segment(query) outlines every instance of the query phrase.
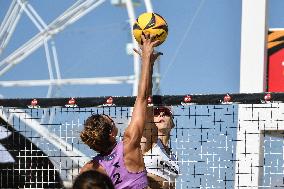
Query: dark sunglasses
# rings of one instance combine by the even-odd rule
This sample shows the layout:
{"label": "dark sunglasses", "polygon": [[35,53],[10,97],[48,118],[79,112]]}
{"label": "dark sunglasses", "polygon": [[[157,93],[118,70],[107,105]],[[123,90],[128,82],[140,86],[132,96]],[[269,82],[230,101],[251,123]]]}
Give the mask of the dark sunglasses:
{"label": "dark sunglasses", "polygon": [[156,116],[160,115],[161,112],[165,113],[163,114],[167,116],[172,116],[172,113],[168,108],[164,107],[158,107],[154,108],[154,116]]}

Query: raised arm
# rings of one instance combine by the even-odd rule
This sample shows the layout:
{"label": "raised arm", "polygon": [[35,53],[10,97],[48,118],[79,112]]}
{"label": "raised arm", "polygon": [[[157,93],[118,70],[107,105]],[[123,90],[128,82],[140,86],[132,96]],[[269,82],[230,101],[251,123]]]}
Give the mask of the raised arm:
{"label": "raised arm", "polygon": [[141,53],[136,50],[135,51],[140,54],[142,61],[141,68],[141,72],[138,89],[138,95],[137,95],[132,115],[131,121],[124,134],[124,142],[128,147],[130,151],[134,149],[139,148],[140,150],[140,143],[146,123],[147,113],[147,98],[151,95],[152,85],[152,80],[153,66],[154,62],[161,53],[154,53],[154,48],[160,41],[152,41],[149,35],[142,35],[143,46],[141,44]]}
{"label": "raised arm", "polygon": [[[154,117],[153,108],[152,106],[148,106],[146,112],[146,121],[145,126],[141,140],[141,149],[143,154],[144,154],[152,148],[153,143],[157,143],[158,135],[158,130],[154,122]],[[150,86],[149,89],[148,94],[149,92],[149,96],[152,96],[152,82],[150,82],[149,85]],[[150,61],[154,64],[152,61],[156,61],[151,59]]]}

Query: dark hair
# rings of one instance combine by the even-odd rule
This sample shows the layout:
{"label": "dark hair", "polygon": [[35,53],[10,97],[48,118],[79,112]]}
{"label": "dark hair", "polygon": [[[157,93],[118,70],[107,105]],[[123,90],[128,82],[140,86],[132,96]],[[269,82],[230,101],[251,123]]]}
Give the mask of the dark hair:
{"label": "dark hair", "polygon": [[109,149],[112,145],[111,141],[109,139],[109,135],[112,129],[113,125],[109,123],[109,122],[106,118],[107,115],[95,114],[94,114],[87,118],[84,125],[84,129],[81,131],[80,136],[83,142],[89,146],[92,149],[98,152],[104,152]]}
{"label": "dark hair", "polygon": [[93,170],[89,170],[89,171],[84,172],[78,176],[75,180],[73,185],[73,189],[114,189],[114,187],[111,180],[108,176],[101,173],[97,171]]}

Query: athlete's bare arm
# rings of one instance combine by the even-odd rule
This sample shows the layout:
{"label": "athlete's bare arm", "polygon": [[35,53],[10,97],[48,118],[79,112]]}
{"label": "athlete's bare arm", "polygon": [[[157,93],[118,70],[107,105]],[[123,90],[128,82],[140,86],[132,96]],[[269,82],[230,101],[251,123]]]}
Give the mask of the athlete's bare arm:
{"label": "athlete's bare arm", "polygon": [[[158,133],[157,128],[154,122],[154,120],[153,107],[147,107],[146,120],[145,126],[141,140],[141,149],[143,154],[144,154],[150,150],[152,148],[153,144],[157,143],[158,135]],[[149,85],[149,90],[148,92],[149,96],[152,96],[152,82],[150,82]],[[150,60],[153,65],[155,60],[151,59],[150,59]],[[153,73],[153,70],[152,71]]]}
{"label": "athlete's bare arm", "polygon": [[144,166],[143,157],[141,150],[140,142],[142,137],[145,126],[147,114],[147,99],[152,86],[152,81],[153,63],[161,53],[154,53],[154,48],[160,41],[152,41],[150,35],[142,35],[143,46],[141,44],[141,56],[142,60],[141,73],[138,89],[138,95],[137,95],[132,115],[131,121],[129,125],[125,131],[123,140],[124,144],[124,158],[125,164],[129,171],[135,172],[144,170]]}

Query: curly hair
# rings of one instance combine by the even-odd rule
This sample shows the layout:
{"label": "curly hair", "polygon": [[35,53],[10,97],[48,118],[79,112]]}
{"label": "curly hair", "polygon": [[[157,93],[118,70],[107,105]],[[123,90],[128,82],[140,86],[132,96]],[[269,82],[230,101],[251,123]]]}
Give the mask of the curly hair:
{"label": "curly hair", "polygon": [[113,125],[109,123],[104,115],[98,114],[94,114],[89,117],[86,120],[84,125],[84,129],[81,131],[80,136],[82,141],[86,144],[92,149],[100,153],[104,152],[112,146],[112,144],[110,140],[109,139],[109,135],[112,129]]}

